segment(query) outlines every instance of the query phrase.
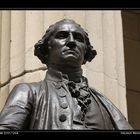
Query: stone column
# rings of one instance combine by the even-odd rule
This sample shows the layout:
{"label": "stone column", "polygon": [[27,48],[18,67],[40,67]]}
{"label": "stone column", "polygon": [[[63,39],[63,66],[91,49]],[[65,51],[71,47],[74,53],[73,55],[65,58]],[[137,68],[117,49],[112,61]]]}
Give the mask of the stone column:
{"label": "stone column", "polygon": [[85,19],[86,25],[86,29],[89,35],[90,41],[93,46],[93,48],[97,51],[97,55],[96,56],[90,63],[88,61],[86,64],[86,76],[87,76],[89,80],[89,84],[96,89],[103,93],[104,93],[104,75],[103,58],[103,42],[102,21],[102,11],[86,11],[86,21]]}
{"label": "stone column", "polygon": [[116,41],[116,51],[117,55],[116,53],[117,59],[117,71],[118,87],[118,94],[119,108],[124,115],[125,115],[127,119],[128,117],[127,110],[126,93],[126,84],[125,69],[124,54],[124,50],[123,35],[123,31],[122,20],[121,11],[116,11],[114,14],[115,28],[115,32],[116,38],[115,43]]}
{"label": "stone column", "polygon": [[11,24],[11,15],[10,11],[1,11],[0,14],[0,87],[1,85],[0,90],[0,110],[1,110],[4,104],[9,92],[8,93],[9,89],[9,85],[8,83],[10,79],[10,38],[11,26],[10,28]]}
{"label": "stone column", "polygon": [[111,99],[116,106],[121,110],[123,114],[127,117],[126,98],[126,93],[125,89],[126,89],[125,83],[125,79],[124,60],[123,42],[122,29],[121,15],[120,11],[104,11],[102,16],[103,20],[103,46],[104,70],[104,92],[107,97]]}
{"label": "stone column", "polygon": [[45,32],[48,28],[49,26],[60,20],[64,18],[64,11],[58,10],[49,10],[51,11],[48,10],[44,11],[44,34]]}
{"label": "stone column", "polygon": [[22,75],[24,74],[25,66],[25,12],[23,11],[11,11],[11,41],[10,58],[10,72],[11,74],[10,89],[9,88],[10,92],[12,88],[18,83],[23,82],[23,78]]}
{"label": "stone column", "polygon": [[26,13],[26,19],[25,23],[26,21],[25,34],[25,70],[31,70],[39,68],[37,67],[42,67],[42,65],[39,60],[38,60],[36,56],[35,58],[33,51],[34,53],[34,44],[37,43],[38,40],[42,37],[43,33],[43,12],[41,11],[25,11]]}
{"label": "stone column", "polygon": [[104,65],[104,79],[105,81],[104,92],[113,102],[114,100],[115,105],[118,106],[118,98],[117,81],[116,61],[117,59],[116,54],[116,50],[115,33],[115,27],[114,16],[114,12],[110,11],[104,11],[102,16],[103,20],[103,49],[104,55],[103,53]]}
{"label": "stone column", "polygon": [[37,77],[39,82],[41,79],[39,72],[35,77],[34,72],[35,71],[37,71],[43,67],[43,65],[40,61],[35,55],[34,57],[34,46],[37,41],[43,36],[44,30],[44,12],[42,11],[25,11],[26,15],[26,19],[25,24],[26,22],[25,31],[25,71],[26,73],[24,77],[24,81],[29,82],[30,82],[34,81]]}

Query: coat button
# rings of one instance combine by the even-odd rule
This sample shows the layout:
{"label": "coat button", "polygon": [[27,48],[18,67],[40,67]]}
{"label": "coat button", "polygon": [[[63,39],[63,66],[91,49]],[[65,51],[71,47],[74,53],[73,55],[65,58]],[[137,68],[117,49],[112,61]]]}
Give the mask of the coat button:
{"label": "coat button", "polygon": [[64,122],[66,120],[66,116],[67,115],[63,114],[59,116],[59,120],[62,122]]}
{"label": "coat button", "polygon": [[58,92],[58,93],[61,98],[66,97],[66,93],[61,91]]}
{"label": "coat button", "polygon": [[68,107],[67,103],[62,103],[60,106],[64,109],[66,109]]}

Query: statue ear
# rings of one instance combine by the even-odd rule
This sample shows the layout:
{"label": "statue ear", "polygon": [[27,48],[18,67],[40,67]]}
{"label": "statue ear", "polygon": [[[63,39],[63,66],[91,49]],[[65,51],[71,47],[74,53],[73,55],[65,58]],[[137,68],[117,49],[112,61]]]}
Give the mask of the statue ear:
{"label": "statue ear", "polygon": [[87,61],[91,62],[93,58],[97,55],[97,51],[92,48],[88,48],[87,53],[86,51],[85,58],[83,63],[84,65]]}

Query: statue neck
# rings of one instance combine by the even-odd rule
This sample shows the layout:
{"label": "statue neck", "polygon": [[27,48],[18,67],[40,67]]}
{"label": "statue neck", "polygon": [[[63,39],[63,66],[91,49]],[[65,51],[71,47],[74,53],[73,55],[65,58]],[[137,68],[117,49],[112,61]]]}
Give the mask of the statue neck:
{"label": "statue neck", "polygon": [[81,67],[65,67],[53,65],[49,65],[48,68],[49,69],[51,69],[62,72],[62,74],[67,74],[68,77],[70,81],[79,82],[81,81],[82,74],[82,70]]}

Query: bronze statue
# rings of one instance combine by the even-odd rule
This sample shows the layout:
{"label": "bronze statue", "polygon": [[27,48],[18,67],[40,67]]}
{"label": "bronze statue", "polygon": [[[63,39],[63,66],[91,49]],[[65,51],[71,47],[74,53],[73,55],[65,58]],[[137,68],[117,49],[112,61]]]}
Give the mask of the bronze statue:
{"label": "bronze statue", "polygon": [[73,20],[69,19],[64,19],[50,26],[43,37],[35,45],[35,49],[34,54],[40,59],[42,63],[46,64],[48,68],[45,79],[43,81],[34,83],[22,83],[15,86],[11,92],[1,113],[0,114],[0,129],[17,130],[84,130],[120,130],[133,129],[126,120],[120,111],[112,104],[110,100],[103,95],[92,88],[88,86],[88,81],[86,77],[82,76],[82,70],[81,66],[88,61],[90,62],[96,55],[96,50],[94,50],[89,40],[88,35],[80,25]]}

